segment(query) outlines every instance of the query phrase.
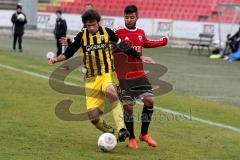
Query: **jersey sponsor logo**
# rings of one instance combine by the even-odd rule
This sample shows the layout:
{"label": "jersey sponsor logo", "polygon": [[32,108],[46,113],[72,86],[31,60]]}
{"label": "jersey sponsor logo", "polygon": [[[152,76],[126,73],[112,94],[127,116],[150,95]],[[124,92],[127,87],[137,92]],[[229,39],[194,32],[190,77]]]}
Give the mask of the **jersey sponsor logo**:
{"label": "jersey sponsor logo", "polygon": [[107,48],[107,44],[94,44],[92,45],[87,45],[86,48],[87,51],[91,51],[101,49],[106,49]]}

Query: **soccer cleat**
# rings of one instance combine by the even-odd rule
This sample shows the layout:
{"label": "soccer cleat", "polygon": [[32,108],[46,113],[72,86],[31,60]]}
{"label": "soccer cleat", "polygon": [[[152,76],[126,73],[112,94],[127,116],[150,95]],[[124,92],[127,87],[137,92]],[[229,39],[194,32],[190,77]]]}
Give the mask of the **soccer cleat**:
{"label": "soccer cleat", "polygon": [[110,126],[108,129],[107,133],[110,133],[114,134],[115,132],[114,128]]}
{"label": "soccer cleat", "polygon": [[129,139],[129,142],[128,147],[133,149],[137,149],[138,147],[137,143],[135,138],[131,138],[133,139]]}
{"label": "soccer cleat", "polygon": [[153,140],[149,134],[147,134],[143,136],[141,134],[139,137],[140,140],[143,141],[147,142],[149,146],[156,147],[157,147],[157,143]]}
{"label": "soccer cleat", "polygon": [[115,133],[115,129],[110,125],[106,124],[106,122],[104,120],[103,123],[104,127],[108,130],[105,132],[114,134]]}
{"label": "soccer cleat", "polygon": [[121,131],[118,132],[118,139],[116,139],[120,142],[124,142],[127,137],[129,137],[129,131],[128,133],[127,129],[123,128],[119,130]]}

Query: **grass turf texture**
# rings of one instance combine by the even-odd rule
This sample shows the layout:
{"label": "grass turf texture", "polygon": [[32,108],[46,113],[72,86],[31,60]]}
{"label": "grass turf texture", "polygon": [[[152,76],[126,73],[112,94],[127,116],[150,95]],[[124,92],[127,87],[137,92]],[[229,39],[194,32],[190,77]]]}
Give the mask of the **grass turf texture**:
{"label": "grass turf texture", "polygon": [[[97,147],[97,138],[101,133],[88,122],[65,122],[58,119],[54,112],[56,103],[64,99],[73,99],[74,103],[71,109],[74,112],[85,111],[85,101],[84,97],[63,95],[54,91],[49,87],[48,80],[13,71],[0,67],[0,135],[0,160],[17,159],[68,159],[72,160],[79,159],[140,159],[147,160],[174,159],[194,160],[199,159],[238,160],[240,149],[240,133],[204,124],[184,118],[177,119],[176,115],[172,120],[173,115],[161,112],[159,109],[155,109],[154,118],[150,129],[151,135],[161,144],[156,148],[150,148],[146,144],[139,142],[139,149],[135,151],[126,148],[126,143],[120,143],[114,151],[110,153],[102,153]],[[186,55],[187,50],[181,49],[173,49],[166,48],[162,49],[147,50],[146,54],[150,55],[169,68],[169,72],[162,78],[174,84],[174,91],[166,95],[156,98],[156,106],[173,110],[188,114],[204,119],[233,126],[240,128],[240,110],[238,100],[229,96],[238,97],[235,93],[239,86],[234,86],[239,78],[235,73],[239,67],[239,63],[227,63],[219,60],[211,61],[205,57],[191,56]],[[29,40],[25,40],[26,46],[23,53],[9,52],[10,40],[6,39],[0,46],[0,63],[14,67],[49,76],[56,66],[52,67],[47,66],[44,58],[47,51],[54,49],[54,41]],[[140,129],[140,116],[142,107],[139,104],[135,109],[135,132],[137,136]],[[71,74],[67,80],[72,82],[81,84],[80,73],[76,71]],[[107,121],[113,122],[112,114],[108,114],[104,117]],[[221,88],[224,81],[230,88],[224,87],[225,91],[223,95]],[[216,97],[220,95],[224,98],[211,100],[211,97]],[[208,84],[212,85],[216,85],[216,88],[209,88]],[[218,78],[219,87],[216,83],[213,79]],[[205,68],[210,66],[213,71]],[[202,82],[207,83],[201,87]],[[225,72],[230,69],[232,72]],[[229,92],[229,88],[234,90]]]}

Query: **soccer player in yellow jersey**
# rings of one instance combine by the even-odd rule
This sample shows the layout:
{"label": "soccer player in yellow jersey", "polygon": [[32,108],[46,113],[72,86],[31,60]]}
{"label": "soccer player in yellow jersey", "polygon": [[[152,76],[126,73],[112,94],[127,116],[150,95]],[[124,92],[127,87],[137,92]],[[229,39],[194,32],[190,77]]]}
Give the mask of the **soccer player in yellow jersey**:
{"label": "soccer player in yellow jersey", "polygon": [[126,44],[119,39],[111,29],[104,27],[100,26],[99,24],[101,17],[97,11],[93,10],[87,10],[82,16],[82,20],[85,26],[76,36],[71,44],[67,48],[64,54],[53,58],[48,61],[49,65],[71,58],[78,49],[81,48],[80,52],[83,57],[83,61],[86,69],[86,79],[85,83],[86,91],[86,104],[89,118],[93,124],[100,130],[104,132],[109,132],[113,133],[114,129],[105,122],[101,117],[101,115],[104,111],[104,100],[106,96],[109,100],[113,106],[113,116],[117,127],[118,137],[118,141],[124,141],[128,135],[128,131],[125,129],[123,117],[123,112],[121,104],[118,98],[117,92],[115,87],[118,83],[117,77],[114,68],[112,56],[112,49],[111,42],[115,43],[118,46],[125,46],[124,52],[128,54],[132,55],[140,59],[144,62],[148,62],[149,61],[148,57],[141,56],[139,53],[129,46],[126,50]]}

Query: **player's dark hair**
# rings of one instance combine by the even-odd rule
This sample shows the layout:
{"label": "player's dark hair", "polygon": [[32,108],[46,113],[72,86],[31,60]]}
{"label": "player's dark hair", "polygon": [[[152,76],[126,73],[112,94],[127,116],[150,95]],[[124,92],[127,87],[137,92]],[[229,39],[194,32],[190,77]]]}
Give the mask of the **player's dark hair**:
{"label": "player's dark hair", "polygon": [[124,12],[126,14],[130,14],[134,13],[138,14],[138,8],[134,5],[129,5],[125,7]]}
{"label": "player's dark hair", "polygon": [[22,4],[20,3],[18,3],[16,7],[16,9],[22,9]]}
{"label": "player's dark hair", "polygon": [[101,19],[101,18],[100,14],[95,10],[92,9],[85,11],[82,16],[82,21],[85,25],[87,21],[94,21],[95,20],[99,23]]}
{"label": "player's dark hair", "polygon": [[61,10],[57,10],[56,13],[62,14],[62,11]]}

